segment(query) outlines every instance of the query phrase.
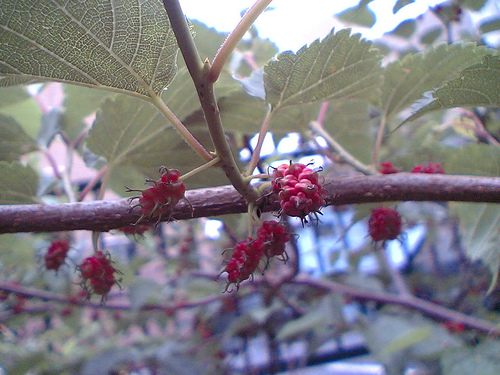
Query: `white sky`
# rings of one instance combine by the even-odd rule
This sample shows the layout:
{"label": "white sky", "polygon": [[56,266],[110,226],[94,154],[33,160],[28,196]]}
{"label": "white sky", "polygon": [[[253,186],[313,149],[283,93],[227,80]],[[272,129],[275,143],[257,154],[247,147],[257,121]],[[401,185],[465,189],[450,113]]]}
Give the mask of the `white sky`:
{"label": "white sky", "polygon": [[[331,0],[274,0],[270,6],[276,9],[263,13],[255,23],[261,37],[268,38],[275,42],[281,50],[296,50],[319,37],[324,37],[336,24],[332,16],[349,7],[355,6],[360,0],[345,0],[341,1]],[[181,4],[186,15],[190,18],[199,20],[221,31],[231,31],[240,19],[240,12],[253,4],[255,0],[182,0]],[[400,10],[396,15],[391,14],[395,0],[374,0],[369,6],[375,13],[377,17],[377,22],[371,30],[363,30],[363,35],[368,38],[378,38],[385,32],[392,30],[403,20],[414,17],[426,11],[428,7],[444,1],[442,0],[418,0]]]}

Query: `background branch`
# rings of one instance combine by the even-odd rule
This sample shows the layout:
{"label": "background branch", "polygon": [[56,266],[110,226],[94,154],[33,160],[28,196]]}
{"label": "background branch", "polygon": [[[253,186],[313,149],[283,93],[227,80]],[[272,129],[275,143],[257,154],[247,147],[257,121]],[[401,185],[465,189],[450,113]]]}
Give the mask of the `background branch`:
{"label": "background branch", "polygon": [[[500,203],[500,177],[485,177],[399,173],[390,175],[374,176],[358,176],[326,178],[324,186],[327,191],[326,199],[327,205],[337,205],[391,201],[452,201]],[[47,205],[8,205],[0,206],[0,233],[29,232],[47,232],[71,230],[82,230],[105,231],[122,227],[136,222],[141,215],[139,207],[131,211],[127,199]],[[175,207],[172,218],[177,220],[247,212],[247,204],[238,192],[231,186],[189,190],[186,195],[193,207],[193,211],[187,202],[182,201]],[[260,208],[264,211],[278,211],[279,205],[276,196],[272,195],[260,201]],[[155,218],[150,223],[155,224]]]}

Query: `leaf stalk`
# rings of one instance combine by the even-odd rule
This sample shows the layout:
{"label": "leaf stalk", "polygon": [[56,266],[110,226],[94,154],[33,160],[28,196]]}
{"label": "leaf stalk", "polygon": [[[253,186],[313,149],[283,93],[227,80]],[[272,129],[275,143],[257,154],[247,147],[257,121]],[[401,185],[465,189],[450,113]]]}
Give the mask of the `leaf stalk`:
{"label": "leaf stalk", "polygon": [[216,82],[224,66],[232,53],[245,34],[252,26],[258,17],[268,6],[272,0],[257,0],[254,4],[244,15],[238,24],[225,41],[214,58],[210,71],[209,78],[210,82]]}

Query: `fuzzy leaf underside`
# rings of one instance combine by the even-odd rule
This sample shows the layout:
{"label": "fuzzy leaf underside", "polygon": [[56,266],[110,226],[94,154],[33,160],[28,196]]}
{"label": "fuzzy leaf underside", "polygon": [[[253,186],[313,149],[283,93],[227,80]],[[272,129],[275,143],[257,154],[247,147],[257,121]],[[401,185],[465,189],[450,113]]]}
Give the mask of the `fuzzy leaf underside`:
{"label": "fuzzy leaf underside", "polygon": [[[159,150],[169,148],[169,138],[173,136],[179,137],[167,120],[150,103],[126,96],[118,96],[114,100],[108,99],[102,104],[88,138],[87,145],[90,151],[107,159],[110,168],[121,164],[135,166],[146,163],[151,159],[157,159]],[[156,160],[157,168],[167,161]]]}
{"label": "fuzzy leaf underside", "polygon": [[488,53],[492,53],[490,49],[472,44],[458,44],[454,45],[441,45],[431,49],[424,54],[420,53],[405,56],[402,60],[391,63],[385,68],[381,100],[383,110],[387,118],[398,113],[422,97],[425,92],[441,86],[447,81],[457,77],[461,70],[480,61]]}
{"label": "fuzzy leaf underside", "polygon": [[0,73],[3,77],[0,84],[5,86],[30,82],[34,80],[53,80],[109,89],[147,97],[160,93],[172,80],[176,71],[177,44],[161,2],[157,1],[131,0],[90,0],[83,2],[69,2],[58,0],[4,0],[0,9]]}
{"label": "fuzzy leaf underside", "polygon": [[459,78],[449,81],[446,85],[432,93],[434,100],[430,103],[421,108],[402,123],[410,122],[431,111],[464,106],[469,107],[473,106],[500,107],[500,56],[490,55],[485,55],[483,62],[470,66],[462,71]]}
{"label": "fuzzy leaf underside", "polygon": [[351,35],[349,28],[336,33],[332,32],[323,40],[316,40],[310,46],[305,46],[295,53],[289,51],[279,54],[276,59],[269,62],[264,69],[264,81],[266,93],[266,101],[277,108],[312,103],[317,101],[339,99],[356,97],[375,100],[378,95],[378,88],[381,77],[380,56],[377,50],[373,49],[371,43],[361,39],[359,34]]}
{"label": "fuzzy leaf underside", "polygon": [[39,203],[36,197],[36,194],[38,186],[38,175],[31,167],[22,165],[21,163],[15,162],[12,163],[0,161],[0,204],[30,204]]}
{"label": "fuzzy leaf underside", "polygon": [[[114,98],[105,100],[98,112],[87,141],[87,147],[93,153],[106,159],[108,163],[108,168],[112,170],[118,167],[132,167],[151,178],[158,178],[158,168],[163,165],[176,168],[184,173],[200,165],[201,162],[192,149],[188,147],[171,125],[153,105],[148,102],[129,96],[119,95]],[[193,125],[186,121],[185,125],[204,146],[210,147],[211,140],[204,121],[199,124]],[[223,177],[219,184],[223,184],[226,180]]]}

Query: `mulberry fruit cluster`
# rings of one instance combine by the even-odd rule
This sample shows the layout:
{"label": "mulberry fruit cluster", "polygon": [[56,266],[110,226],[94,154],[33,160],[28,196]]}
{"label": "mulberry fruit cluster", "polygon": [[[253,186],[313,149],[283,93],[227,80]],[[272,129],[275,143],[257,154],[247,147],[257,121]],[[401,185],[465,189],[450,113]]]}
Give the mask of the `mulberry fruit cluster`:
{"label": "mulberry fruit cluster", "polygon": [[379,169],[379,173],[384,174],[390,174],[399,173],[400,171],[399,169],[394,166],[391,162],[387,161],[383,162],[382,162]]}
{"label": "mulberry fruit cluster", "polygon": [[257,240],[249,237],[237,244],[230,259],[221,273],[227,272],[228,276],[228,283],[225,290],[233,283],[238,289],[241,282],[249,278],[257,269],[262,259],[266,257],[268,262],[271,257],[276,256],[280,256],[286,261],[285,243],[290,240],[288,232],[281,222],[273,221],[265,221],[257,232]]}
{"label": "mulberry fruit cluster", "polygon": [[171,215],[173,209],[178,202],[183,199],[186,189],[182,181],[179,181],[180,173],[177,169],[168,169],[163,167],[159,170],[162,174],[158,181],[148,180],[148,182],[152,182],[153,185],[143,190],[138,190],[128,189],[128,191],[136,191],[141,192],[141,196],[129,198],[131,201],[138,198],[138,203],[131,208],[134,208],[138,206],[141,207],[142,215],[137,223],[141,221],[144,217],[158,218],[158,223],[164,215]]}
{"label": "mulberry fruit cluster", "polygon": [[104,299],[111,289],[113,285],[118,283],[119,280],[115,277],[117,270],[113,267],[112,262],[109,256],[101,251],[97,251],[94,255],[86,258],[78,268],[81,274],[82,280],[82,284],[89,296],[94,293],[100,295]]}
{"label": "mulberry fruit cluster", "polygon": [[69,241],[65,240],[54,240],[49,247],[44,257],[45,267],[48,270],[53,270],[57,271],[61,267],[65,260],[70,247]]}
{"label": "mulberry fruit cluster", "polygon": [[314,171],[303,164],[297,163],[292,163],[288,164],[283,164],[274,170],[272,183],[274,191],[278,192],[280,200],[281,213],[291,216],[301,218],[304,222],[308,215],[317,214],[325,203],[324,196],[325,192],[322,186],[319,182],[318,172]]}
{"label": "mulberry fruit cluster", "polygon": [[412,173],[417,173],[438,174],[443,174],[444,172],[443,168],[442,168],[441,164],[429,162],[430,163],[428,163],[424,165],[418,165],[413,168],[411,172]]}
{"label": "mulberry fruit cluster", "polygon": [[375,241],[388,240],[396,239],[401,233],[402,222],[401,217],[398,212],[393,209],[382,207],[373,208],[368,224],[370,237]]}

